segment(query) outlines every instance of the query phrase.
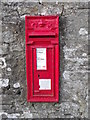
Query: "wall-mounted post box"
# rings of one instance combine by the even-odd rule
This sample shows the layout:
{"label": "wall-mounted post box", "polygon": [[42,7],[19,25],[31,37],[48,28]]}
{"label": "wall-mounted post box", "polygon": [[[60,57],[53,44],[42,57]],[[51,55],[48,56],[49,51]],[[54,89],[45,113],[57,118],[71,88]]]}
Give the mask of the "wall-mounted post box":
{"label": "wall-mounted post box", "polygon": [[59,98],[59,16],[26,16],[25,19],[25,25],[26,49],[26,66],[27,84],[27,100],[31,102],[58,102]]}

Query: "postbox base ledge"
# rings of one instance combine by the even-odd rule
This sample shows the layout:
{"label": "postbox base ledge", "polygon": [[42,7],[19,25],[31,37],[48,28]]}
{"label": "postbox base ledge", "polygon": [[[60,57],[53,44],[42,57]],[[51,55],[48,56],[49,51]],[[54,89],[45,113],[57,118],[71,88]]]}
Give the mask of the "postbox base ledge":
{"label": "postbox base ledge", "polygon": [[40,97],[38,100],[37,98],[35,99],[31,98],[33,99],[29,99],[26,101],[31,102],[45,102],[43,103],[48,102],[59,102],[59,99],[55,98],[51,99],[52,98],[46,99],[42,99],[44,98],[40,99]]}

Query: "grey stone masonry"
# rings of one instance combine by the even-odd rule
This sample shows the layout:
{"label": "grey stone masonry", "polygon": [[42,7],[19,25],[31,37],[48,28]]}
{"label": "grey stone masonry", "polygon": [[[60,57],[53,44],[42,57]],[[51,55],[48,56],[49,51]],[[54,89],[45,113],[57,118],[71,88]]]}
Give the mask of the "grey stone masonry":
{"label": "grey stone masonry", "polygon": [[[2,33],[0,30],[0,35],[3,39],[0,39],[0,109],[0,116],[3,118],[59,118],[88,118],[88,2],[50,2],[23,2],[3,2],[2,0],[1,5],[2,11],[1,9],[0,14],[2,14],[2,19],[0,19],[0,23],[2,23]],[[26,62],[25,59],[25,17],[26,15],[30,15],[34,16],[41,15],[59,15],[60,17],[60,64],[59,97],[59,103],[33,103],[27,102],[27,85],[25,67]]]}

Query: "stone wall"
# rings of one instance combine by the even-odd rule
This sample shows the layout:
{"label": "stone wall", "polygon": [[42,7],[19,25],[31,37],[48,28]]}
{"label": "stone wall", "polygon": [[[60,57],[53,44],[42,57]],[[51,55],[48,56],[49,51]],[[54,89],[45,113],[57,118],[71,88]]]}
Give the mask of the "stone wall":
{"label": "stone wall", "polygon": [[[0,110],[0,115],[4,118],[78,118],[88,118],[88,4],[87,2],[81,3],[42,3],[38,2],[36,3],[26,2],[28,3],[22,2],[3,2],[1,3],[2,11],[2,38],[0,42],[0,88],[2,88],[2,90],[0,90],[0,100],[2,97],[2,102],[0,102],[0,109],[2,106],[2,110]],[[24,25],[25,21],[25,15],[59,15],[60,17],[60,84],[59,103],[33,103],[27,102],[27,98],[26,100],[27,94],[27,86],[25,68],[25,29]]]}

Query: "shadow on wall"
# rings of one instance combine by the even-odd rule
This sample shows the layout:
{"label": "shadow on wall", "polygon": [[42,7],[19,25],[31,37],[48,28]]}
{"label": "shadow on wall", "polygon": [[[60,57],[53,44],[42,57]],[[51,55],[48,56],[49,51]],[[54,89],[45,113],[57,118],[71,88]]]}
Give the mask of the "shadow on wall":
{"label": "shadow on wall", "polygon": [[66,18],[64,16],[60,16],[59,25],[60,25],[59,29],[60,33],[60,43],[59,41],[60,45],[60,74],[59,87],[59,93],[60,91],[59,96],[60,94],[59,98],[60,96],[59,103],[63,102],[62,101],[62,88],[63,90],[62,85],[62,80],[64,68],[64,61],[65,63],[64,59],[64,55],[63,48],[65,45],[65,40],[66,40],[65,36],[66,32],[65,34],[66,24]]}

